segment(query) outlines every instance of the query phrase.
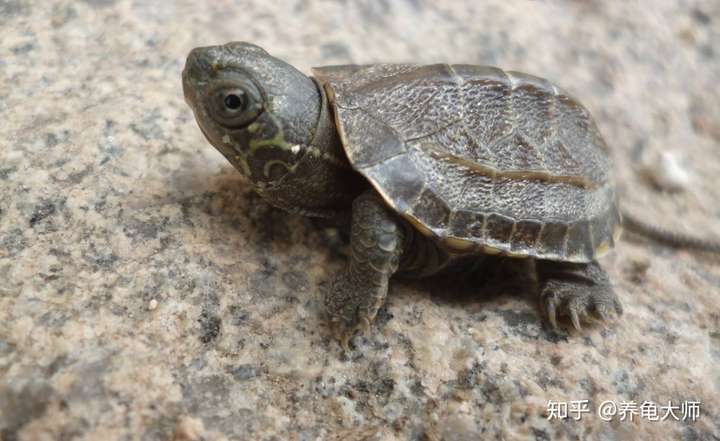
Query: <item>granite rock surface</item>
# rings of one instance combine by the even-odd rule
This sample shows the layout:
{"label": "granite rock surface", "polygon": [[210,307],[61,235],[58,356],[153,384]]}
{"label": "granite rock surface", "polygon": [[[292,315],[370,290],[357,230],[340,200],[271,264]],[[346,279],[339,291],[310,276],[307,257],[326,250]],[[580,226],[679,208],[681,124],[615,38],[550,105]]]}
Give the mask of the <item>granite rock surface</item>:
{"label": "granite rock surface", "polygon": [[[645,220],[706,237],[720,238],[720,91],[720,3],[713,0],[659,0],[650,2],[536,1],[431,2],[427,0],[281,1],[0,0],[0,440],[378,440],[720,439],[720,263],[716,257],[672,249],[630,236],[604,261],[625,306],[625,316],[606,327],[568,333],[554,332],[542,324],[534,300],[517,288],[489,296],[485,286],[457,287],[454,280],[395,284],[372,333],[356,340],[356,350],[344,355],[319,318],[319,293],[343,262],[311,221],[275,211],[251,193],[223,157],[205,142],[181,96],[180,73],[187,53],[192,47],[236,40],[252,41],[307,72],[312,65],[380,62],[451,62],[495,65],[547,77],[580,98],[594,115],[611,148],[626,208]],[[603,401],[665,404],[700,401],[698,420],[602,420],[595,410]],[[669,150],[677,155],[690,180],[685,191],[661,192],[646,175],[646,160]],[[548,401],[588,400],[590,412],[579,419],[549,420]]]}

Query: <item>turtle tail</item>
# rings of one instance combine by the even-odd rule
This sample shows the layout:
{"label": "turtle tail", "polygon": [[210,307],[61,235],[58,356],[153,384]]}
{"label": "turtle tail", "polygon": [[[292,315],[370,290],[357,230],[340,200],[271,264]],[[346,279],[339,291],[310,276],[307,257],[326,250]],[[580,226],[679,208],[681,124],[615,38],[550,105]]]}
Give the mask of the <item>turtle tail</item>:
{"label": "turtle tail", "polygon": [[644,221],[624,210],[622,212],[623,220],[623,224],[630,230],[669,246],[676,248],[688,249],[716,253],[720,253],[720,240],[702,238],[664,228]]}

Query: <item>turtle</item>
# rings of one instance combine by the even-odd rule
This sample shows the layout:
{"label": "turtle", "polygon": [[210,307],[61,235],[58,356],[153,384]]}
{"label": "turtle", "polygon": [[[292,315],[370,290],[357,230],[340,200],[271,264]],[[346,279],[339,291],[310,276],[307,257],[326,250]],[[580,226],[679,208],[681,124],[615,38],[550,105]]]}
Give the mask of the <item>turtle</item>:
{"label": "turtle", "polygon": [[606,323],[623,313],[622,305],[598,259],[612,249],[619,238],[622,223],[609,149],[587,109],[566,91],[547,80],[532,75],[488,66],[462,64],[377,64],[314,67],[310,77],[251,42],[232,42],[221,45],[194,48],[189,54],[182,74],[183,94],[204,136],[244,177],[258,195],[270,204],[291,213],[319,218],[348,233],[349,243],[348,263],[333,279],[323,294],[322,306],[331,326],[345,349],[356,332],[366,332],[385,302],[391,276],[426,277],[454,271],[482,271],[482,261],[490,255],[527,266],[543,317],[556,329],[561,318],[579,330],[588,322]]}

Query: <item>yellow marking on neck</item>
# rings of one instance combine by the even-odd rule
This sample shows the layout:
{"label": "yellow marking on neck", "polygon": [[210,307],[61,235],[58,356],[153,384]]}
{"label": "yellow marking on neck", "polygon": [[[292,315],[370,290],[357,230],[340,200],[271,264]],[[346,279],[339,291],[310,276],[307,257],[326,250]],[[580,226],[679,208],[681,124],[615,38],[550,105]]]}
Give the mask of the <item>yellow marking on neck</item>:
{"label": "yellow marking on neck", "polygon": [[270,160],[265,163],[263,169],[263,173],[266,178],[270,179],[270,171],[273,165],[278,165],[283,166],[290,173],[294,173],[297,167],[297,164],[290,165],[283,161],[279,160]]}
{"label": "yellow marking on neck", "polygon": [[232,140],[228,134],[225,134],[222,138],[222,142],[232,146],[235,153],[233,156],[235,163],[239,165],[242,170],[240,170],[242,174],[246,177],[250,178],[250,168],[247,159],[246,155],[242,152],[237,143]]}
{"label": "yellow marking on neck", "polygon": [[[323,151],[312,145],[290,144],[285,140],[283,130],[281,125],[277,118],[272,113],[267,112],[276,129],[276,133],[271,139],[252,139],[250,142],[250,155],[254,154],[259,149],[265,147],[271,147],[286,151],[298,156],[303,153],[325,160],[337,166],[348,168],[347,165],[342,159]],[[254,123],[247,128],[252,133],[256,132],[259,127]]]}

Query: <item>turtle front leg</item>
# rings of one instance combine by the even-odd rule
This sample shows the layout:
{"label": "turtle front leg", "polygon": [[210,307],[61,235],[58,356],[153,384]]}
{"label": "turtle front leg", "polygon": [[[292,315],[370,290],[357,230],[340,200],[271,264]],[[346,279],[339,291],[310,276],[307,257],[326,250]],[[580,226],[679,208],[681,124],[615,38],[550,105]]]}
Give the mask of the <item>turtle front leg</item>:
{"label": "turtle front leg", "polygon": [[561,262],[537,261],[537,272],[541,307],[547,319],[553,328],[557,328],[557,317],[568,317],[576,329],[581,330],[581,322],[588,322],[592,319],[607,321],[612,314],[621,315],[623,310],[606,273],[597,263],[577,264]]}
{"label": "turtle front leg", "polygon": [[352,214],[350,238],[350,253],[348,265],[334,280],[324,298],[324,306],[332,326],[344,349],[348,350],[348,343],[357,330],[366,331],[384,302],[388,291],[389,279],[397,270],[403,247],[403,230],[397,219],[374,192],[368,191],[357,197],[352,204]]}

